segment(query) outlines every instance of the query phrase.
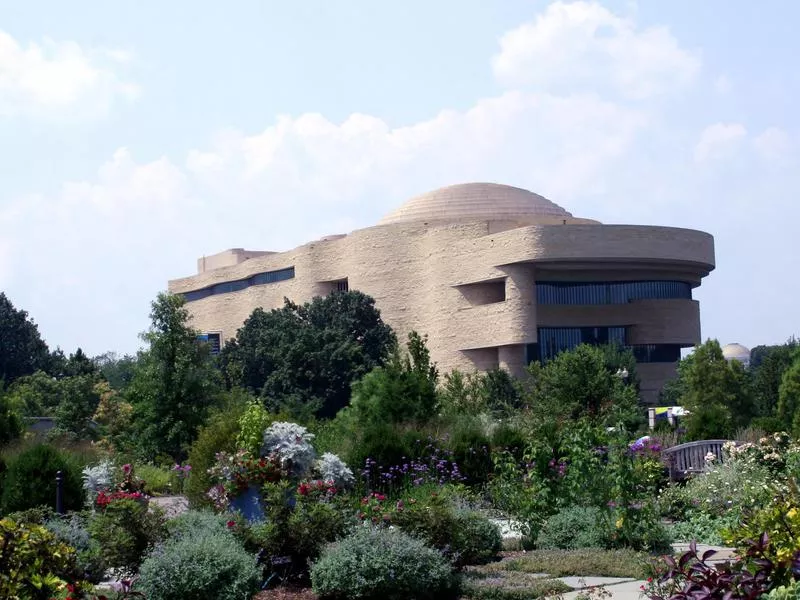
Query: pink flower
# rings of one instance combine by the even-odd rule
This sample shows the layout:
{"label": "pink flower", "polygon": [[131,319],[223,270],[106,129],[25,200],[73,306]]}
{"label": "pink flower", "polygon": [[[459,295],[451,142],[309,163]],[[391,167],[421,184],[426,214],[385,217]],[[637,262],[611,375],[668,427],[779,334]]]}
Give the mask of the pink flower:
{"label": "pink flower", "polygon": [[123,472],[125,475],[129,475],[132,469],[132,468],[131,464],[124,464],[122,467]]}

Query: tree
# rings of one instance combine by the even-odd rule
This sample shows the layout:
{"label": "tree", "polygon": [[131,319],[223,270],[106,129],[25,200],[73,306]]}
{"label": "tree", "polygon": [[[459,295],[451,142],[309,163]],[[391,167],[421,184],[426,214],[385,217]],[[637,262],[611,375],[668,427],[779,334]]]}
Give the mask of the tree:
{"label": "tree", "polygon": [[752,375],[752,389],[755,403],[759,416],[768,417],[775,415],[777,410],[779,391],[784,373],[790,367],[794,353],[798,346],[796,338],[791,338],[786,344],[771,346],[757,346],[752,350],[750,368]]}
{"label": "tree", "polygon": [[125,390],[133,378],[137,360],[136,356],[127,355],[119,356],[113,352],[107,352],[92,359],[94,363],[98,368],[101,375],[109,384],[111,388],[117,391],[121,391]]}
{"label": "tree", "polygon": [[32,374],[38,370],[47,368],[50,357],[47,345],[41,338],[36,324],[29,318],[26,311],[16,309],[4,293],[0,292],[0,338],[3,342],[0,346],[0,378],[10,384],[20,377]]}
{"label": "tree", "polygon": [[133,422],[136,450],[141,457],[151,460],[165,452],[178,462],[186,457],[186,450],[195,437],[198,428],[204,421],[208,410],[216,401],[219,394],[221,381],[208,345],[198,341],[197,332],[188,325],[189,314],[182,296],[161,293],[152,304],[150,330],[141,336],[149,348],[140,354],[132,381],[125,395],[133,407]]}
{"label": "tree", "polygon": [[794,350],[793,359],[790,367],[784,372],[779,390],[779,398],[777,408],[777,415],[787,431],[791,431],[795,437],[800,435],[800,349]]}
{"label": "tree", "polygon": [[754,405],[749,390],[746,371],[738,361],[726,361],[718,340],[710,340],[696,347],[691,359],[680,371],[683,382],[683,394],[679,403],[691,413],[683,419],[689,439],[703,439],[722,438],[732,435],[737,427],[747,424],[754,415]]}
{"label": "tree", "polygon": [[545,364],[533,363],[528,369],[532,379],[532,387],[530,391],[530,403],[537,420],[544,421],[573,421],[586,417],[598,420],[608,426],[615,426],[622,423],[633,430],[641,421],[636,386],[618,374],[619,367],[617,361],[609,361],[610,351],[600,346],[582,344],[571,350],[562,352]]}
{"label": "tree", "polygon": [[256,309],[237,333],[236,339],[228,343],[222,351],[222,364],[230,387],[241,386],[260,396],[262,401],[311,406],[321,417],[330,417],[349,403],[352,383],[383,363],[396,345],[395,333],[382,321],[373,299],[357,291],[333,293],[324,297],[317,297],[302,306],[287,300],[282,308],[269,311]]}
{"label": "tree", "polygon": [[437,391],[438,371],[436,365],[430,362],[430,355],[425,339],[415,332],[410,332],[405,356],[396,351],[384,367],[377,367],[353,385],[353,411],[359,423],[375,425],[385,423],[417,422],[422,423],[434,416],[437,406]]}
{"label": "tree", "polygon": [[0,447],[20,437],[24,430],[23,420],[18,407],[14,403],[11,397],[4,388],[2,381],[0,381]]}

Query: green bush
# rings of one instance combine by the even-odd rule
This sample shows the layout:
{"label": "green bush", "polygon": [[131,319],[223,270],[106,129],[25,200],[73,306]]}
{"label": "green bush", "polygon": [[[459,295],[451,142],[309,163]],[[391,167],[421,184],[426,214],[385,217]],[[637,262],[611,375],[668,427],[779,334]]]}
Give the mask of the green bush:
{"label": "green bush", "polygon": [[439,552],[427,546],[423,542],[396,529],[375,529],[369,526],[358,527],[352,535],[327,547],[311,570],[313,591],[323,599],[335,599],[358,598],[364,600],[406,600],[411,597],[420,600],[454,597],[456,592],[454,580],[449,563]]}
{"label": "green bush", "polygon": [[46,600],[54,596],[67,583],[81,582],[77,568],[75,551],[64,543],[57,540],[54,534],[41,525],[26,523],[18,523],[6,517],[0,521],[0,536],[3,540],[0,551],[0,598],[17,598],[35,600]]}
{"label": "green bush", "polygon": [[77,556],[77,565],[84,578],[93,583],[98,583],[103,580],[107,568],[99,542],[91,537],[87,527],[87,517],[80,513],[72,513],[64,517],[55,517],[48,519],[44,526],[49,530],[62,542],[75,549]]}
{"label": "green bush", "polygon": [[[247,552],[239,541],[229,532],[194,530],[188,527],[182,535],[171,539],[154,549],[142,564],[135,590],[142,591],[149,600],[164,600],[213,598],[219,600],[239,600],[250,597],[258,590],[261,577],[255,556]],[[201,523],[204,519],[198,519],[194,525]]]}
{"label": "green bush", "polygon": [[542,549],[562,549],[603,548],[609,545],[610,532],[607,517],[599,508],[591,507],[572,506],[562,510],[546,520],[536,538],[536,547]]}
{"label": "green bush", "polygon": [[[176,483],[176,479],[168,468],[150,464],[136,464],[134,469],[137,477],[144,482],[144,492],[148,495],[164,495],[173,493],[173,484]],[[180,489],[175,488],[177,492]]]}
{"label": "green bush", "polygon": [[[352,523],[337,504],[297,495],[293,505],[287,501],[293,490],[289,484],[266,484],[263,489],[265,520],[251,527],[248,537],[249,546],[260,553],[264,558],[266,577],[275,575],[283,579],[306,581],[311,562],[317,558],[325,545],[343,537]],[[288,557],[292,562],[284,564],[276,559]]]}
{"label": "green bush", "polygon": [[409,534],[422,540],[437,549],[457,567],[485,562],[496,556],[503,544],[499,528],[480,513],[464,508],[456,508],[451,498],[439,492],[430,492],[425,488],[417,490],[395,506],[391,514],[391,523]]}
{"label": "green bush", "polygon": [[206,494],[212,484],[207,471],[215,464],[215,457],[218,452],[227,452],[232,453],[236,451],[236,440],[239,433],[239,420],[244,411],[244,405],[240,403],[233,403],[223,411],[213,413],[204,425],[200,427],[197,438],[191,446],[187,461],[192,467],[191,473],[185,483],[184,491],[189,500],[191,506],[195,508],[211,507],[212,503]]}
{"label": "green bush", "polygon": [[780,586],[773,589],[765,596],[762,597],[768,600],[800,600],[800,581],[794,581],[788,584]]}
{"label": "green bush", "polygon": [[227,533],[230,529],[228,523],[230,520],[229,516],[224,514],[218,514],[208,511],[189,510],[166,523],[166,528],[170,538],[187,537],[198,535],[205,535]]}
{"label": "green bush", "polygon": [[695,541],[699,543],[713,545],[724,545],[722,532],[735,526],[738,520],[736,515],[731,515],[716,517],[703,512],[693,511],[687,513],[684,519],[669,526],[673,537],[677,541],[688,542]]}
{"label": "green bush", "polygon": [[490,442],[484,433],[482,425],[477,418],[461,417],[454,422],[446,447],[452,452],[452,459],[458,466],[467,483],[472,484],[481,484],[486,482],[493,469],[492,458],[489,450]]}
{"label": "green bush", "polygon": [[81,466],[71,455],[45,444],[39,444],[23,451],[10,458],[3,482],[2,496],[0,498],[0,511],[4,514],[44,505],[54,507],[56,496],[56,473],[61,470],[64,476],[63,491],[64,510],[80,510],[84,502],[84,493],[81,476]]}
{"label": "green bush", "polygon": [[127,499],[118,499],[112,501],[91,517],[88,528],[91,535],[99,543],[108,566],[129,575],[138,571],[146,552],[165,536],[165,528],[163,512],[157,509],[148,510],[148,505],[141,500]]}

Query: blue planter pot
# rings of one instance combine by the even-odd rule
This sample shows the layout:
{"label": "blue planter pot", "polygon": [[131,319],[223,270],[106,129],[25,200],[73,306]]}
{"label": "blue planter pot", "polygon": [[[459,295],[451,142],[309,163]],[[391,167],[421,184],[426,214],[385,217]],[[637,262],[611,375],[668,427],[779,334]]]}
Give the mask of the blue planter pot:
{"label": "blue planter pot", "polygon": [[230,510],[240,513],[247,521],[252,523],[264,520],[265,516],[261,503],[261,496],[259,487],[255,486],[250,486],[234,499],[230,502]]}

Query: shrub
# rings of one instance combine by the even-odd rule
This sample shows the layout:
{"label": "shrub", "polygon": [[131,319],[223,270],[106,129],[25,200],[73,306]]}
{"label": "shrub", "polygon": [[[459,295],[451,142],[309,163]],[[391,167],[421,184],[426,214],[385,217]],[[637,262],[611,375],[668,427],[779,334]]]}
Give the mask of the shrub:
{"label": "shrub", "polygon": [[84,492],[81,477],[81,466],[68,454],[45,444],[39,444],[21,452],[10,460],[3,482],[2,496],[0,498],[0,512],[5,513],[33,508],[42,505],[55,507],[56,489],[56,473],[61,470],[64,477],[63,492],[64,510],[78,510],[83,506]]}
{"label": "shrub", "polygon": [[90,534],[87,527],[87,519],[85,515],[78,513],[72,513],[68,516],[51,518],[45,524],[46,528],[52,532],[60,541],[75,549],[78,569],[85,579],[93,583],[98,583],[104,579],[106,565],[100,545]]}
{"label": "shrub", "polygon": [[482,425],[478,419],[461,417],[455,423],[446,447],[451,451],[452,460],[458,465],[461,473],[469,484],[481,484],[486,482],[492,470],[492,461],[489,449],[489,440],[483,431]]}
{"label": "shrub", "polygon": [[229,523],[230,519],[227,515],[221,514],[217,514],[207,511],[189,510],[166,523],[166,528],[170,537],[178,538],[199,535],[220,534],[225,533],[230,531]]}
{"label": "shrub", "polygon": [[92,536],[100,545],[108,566],[129,575],[137,571],[146,553],[155,543],[163,538],[165,532],[163,512],[157,509],[150,510],[144,501],[132,499],[116,499],[109,502],[91,517],[88,528]]}
{"label": "shrub", "polygon": [[800,581],[794,581],[784,586],[780,586],[773,589],[765,597],[769,600],[800,600]]}
{"label": "shrub", "polygon": [[[229,532],[194,530],[190,528],[185,531],[186,535],[176,537],[155,548],[142,564],[136,589],[142,591],[149,600],[163,600],[213,598],[220,600],[239,600],[250,597],[258,588],[261,579],[255,556],[248,553],[237,539]],[[203,519],[194,522],[196,527]]]}
{"label": "shrub", "polygon": [[156,495],[169,494],[173,492],[174,477],[170,470],[155,465],[145,464],[137,464],[135,468],[137,476],[143,480],[144,484],[144,492],[148,495]]}
{"label": "shrub", "polygon": [[677,541],[689,542],[694,541],[705,544],[714,545],[723,545],[722,532],[734,526],[739,521],[735,514],[719,517],[715,517],[703,512],[691,511],[687,513],[686,518],[671,525],[672,537]]}
{"label": "shrub", "polygon": [[79,582],[76,561],[75,551],[63,542],[59,542],[53,534],[41,525],[26,523],[18,523],[6,517],[0,521],[0,536],[3,540],[0,551],[0,598],[24,598],[34,600],[47,599],[53,596],[68,583]]}
{"label": "shrub", "polygon": [[359,598],[365,600],[403,600],[415,598],[420,600],[453,597],[456,591],[449,563],[439,552],[427,546],[421,541],[395,529],[376,529],[369,526],[360,527],[350,536],[327,547],[311,570],[312,585],[314,592],[324,599]]}
{"label": "shrub", "polygon": [[325,545],[343,537],[351,523],[344,513],[335,503],[322,501],[310,496],[299,495],[291,502],[293,490],[288,483],[265,484],[262,491],[266,520],[250,528],[248,542],[262,555],[266,577],[307,581],[310,563],[317,558]]}
{"label": "shrub", "polygon": [[609,545],[610,532],[607,517],[600,509],[593,507],[586,507],[574,506],[562,510],[546,520],[536,539],[536,548],[547,549],[562,549],[603,548]]}
{"label": "shrub", "polygon": [[261,450],[261,456],[267,456],[273,453],[279,457],[282,467],[296,477],[303,477],[307,475],[313,466],[316,458],[316,452],[311,443],[314,437],[306,428],[295,423],[285,422],[274,422],[263,433],[263,444]]}
{"label": "shrub", "polygon": [[498,527],[481,514],[472,510],[454,507],[452,501],[438,492],[430,492],[426,487],[396,503],[391,503],[384,509],[372,509],[372,513],[381,513],[383,518],[407,533],[422,540],[431,546],[439,550],[457,567],[485,562],[496,556],[502,545],[502,538]]}
{"label": "shrub", "polygon": [[247,450],[253,455],[258,455],[262,446],[264,431],[275,421],[275,416],[268,412],[261,402],[254,399],[248,401],[245,409],[242,415],[239,419],[239,431],[236,442],[236,448]]}
{"label": "shrub", "polygon": [[192,474],[186,481],[184,489],[191,506],[196,508],[209,507],[213,504],[207,494],[212,484],[208,471],[215,463],[217,452],[224,452],[230,453],[236,451],[236,439],[239,432],[239,418],[244,408],[240,405],[235,405],[226,411],[214,413],[200,429],[197,438],[193,443],[189,452],[188,463],[192,465]]}

